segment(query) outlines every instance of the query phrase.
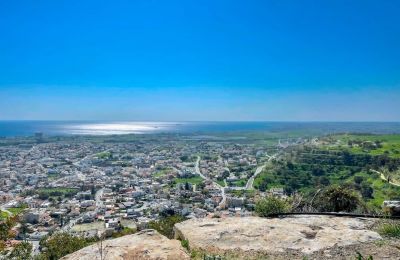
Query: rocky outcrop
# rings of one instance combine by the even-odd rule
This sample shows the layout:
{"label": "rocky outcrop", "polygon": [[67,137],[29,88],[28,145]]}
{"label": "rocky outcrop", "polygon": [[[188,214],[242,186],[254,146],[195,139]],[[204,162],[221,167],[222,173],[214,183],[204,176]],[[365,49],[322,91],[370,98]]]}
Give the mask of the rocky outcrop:
{"label": "rocky outcrop", "polygon": [[383,203],[383,207],[384,211],[388,213],[393,216],[400,216],[400,201],[384,201]]}
{"label": "rocky outcrop", "polygon": [[89,246],[62,258],[64,260],[95,260],[99,259],[107,260],[130,259],[165,259],[178,260],[191,259],[181,245],[179,240],[171,240],[161,235],[156,230],[145,230],[132,235],[129,235],[114,239],[102,241],[102,258],[101,256],[100,243]]}
{"label": "rocky outcrop", "polygon": [[310,254],[318,251],[322,251],[337,246],[347,246],[356,244],[365,243],[381,239],[379,234],[368,229],[371,220],[356,218],[321,216],[293,216],[282,218],[270,218],[248,217],[238,218],[234,217],[222,218],[214,218],[194,219],[182,222],[175,225],[176,237],[182,239],[188,240],[191,249],[197,249],[208,252],[213,252],[218,253],[231,251],[254,252],[263,252],[267,254],[283,253],[291,250],[299,252],[303,254]]}

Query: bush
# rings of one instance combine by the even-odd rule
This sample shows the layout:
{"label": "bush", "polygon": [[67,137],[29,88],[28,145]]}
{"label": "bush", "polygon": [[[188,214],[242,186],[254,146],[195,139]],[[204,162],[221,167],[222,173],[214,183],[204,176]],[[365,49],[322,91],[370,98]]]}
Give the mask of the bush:
{"label": "bush", "polygon": [[357,193],[347,188],[338,186],[332,186],[324,190],[318,198],[315,204],[317,209],[321,211],[340,212],[344,211],[345,212],[351,212],[358,208],[357,207],[361,205],[361,200]]}
{"label": "bush", "polygon": [[8,259],[13,260],[26,260],[31,259],[32,245],[31,243],[27,242],[24,241],[15,246],[8,257]]}
{"label": "bush", "polygon": [[290,208],[290,205],[284,200],[274,197],[268,197],[263,199],[262,199],[257,202],[255,208],[255,210],[259,216],[263,217],[267,217],[267,216],[276,214],[289,212]]}
{"label": "bush", "polygon": [[389,237],[398,238],[400,238],[400,222],[398,221],[392,221],[384,223],[383,223],[379,226],[378,231],[381,235]]}

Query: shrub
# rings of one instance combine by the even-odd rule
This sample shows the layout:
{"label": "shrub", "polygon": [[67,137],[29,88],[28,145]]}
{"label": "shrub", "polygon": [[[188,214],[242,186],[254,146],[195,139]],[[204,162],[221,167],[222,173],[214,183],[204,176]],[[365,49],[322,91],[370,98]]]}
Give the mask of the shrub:
{"label": "shrub", "polygon": [[255,208],[255,210],[259,216],[264,217],[270,216],[270,215],[289,212],[290,208],[289,204],[284,200],[274,197],[269,197],[262,199],[257,202]]}
{"label": "shrub", "polygon": [[8,254],[8,259],[13,260],[26,260],[31,259],[32,245],[31,243],[27,242],[24,241],[15,246],[13,250],[11,252],[9,256]]}
{"label": "shrub", "polygon": [[131,228],[127,227],[121,227],[123,228],[119,231],[115,232],[112,234],[112,238],[116,238],[136,233],[136,229]]}
{"label": "shrub", "polygon": [[318,198],[315,204],[318,209],[322,211],[340,212],[342,211],[347,212],[351,212],[355,210],[360,204],[361,206],[361,201],[357,193],[347,188],[338,186],[331,186],[324,190]]}

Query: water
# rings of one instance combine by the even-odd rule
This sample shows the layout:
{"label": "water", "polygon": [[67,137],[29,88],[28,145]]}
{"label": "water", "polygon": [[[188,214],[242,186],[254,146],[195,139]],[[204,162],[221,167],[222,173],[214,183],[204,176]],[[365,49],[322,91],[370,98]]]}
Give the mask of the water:
{"label": "water", "polygon": [[235,132],[300,132],[316,134],[322,134],[339,132],[380,133],[400,133],[400,122],[387,123],[367,122],[262,122],[138,122],[130,121],[122,122],[100,121],[0,121],[0,136],[6,137],[21,136],[31,136],[38,132],[51,136],[64,135],[101,135],[124,134],[143,134],[166,133],[212,133]]}

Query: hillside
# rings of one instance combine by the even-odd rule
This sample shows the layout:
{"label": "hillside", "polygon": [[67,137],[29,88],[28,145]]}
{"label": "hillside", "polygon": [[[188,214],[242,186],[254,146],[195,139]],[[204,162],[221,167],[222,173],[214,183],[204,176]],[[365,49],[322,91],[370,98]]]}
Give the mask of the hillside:
{"label": "hillside", "polygon": [[384,172],[384,176],[390,176],[391,181],[397,182],[400,177],[399,167],[400,163],[399,155],[400,151],[400,135],[334,135],[321,138],[310,145],[300,145],[287,148],[282,156],[267,166],[262,173],[258,175],[254,182],[255,188],[262,191],[277,187],[283,187],[286,193],[300,192],[306,196],[331,185],[345,186],[359,193],[369,210],[379,210],[384,200],[396,200],[400,198],[400,190],[386,180],[381,178],[380,172]]}

